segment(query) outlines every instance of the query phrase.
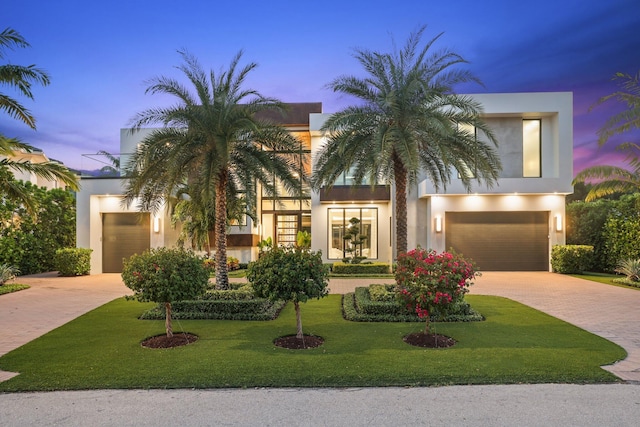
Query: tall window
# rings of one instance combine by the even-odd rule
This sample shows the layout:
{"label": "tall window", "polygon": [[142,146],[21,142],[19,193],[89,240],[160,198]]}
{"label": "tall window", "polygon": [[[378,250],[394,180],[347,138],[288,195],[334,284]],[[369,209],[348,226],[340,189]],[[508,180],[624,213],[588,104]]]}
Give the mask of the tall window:
{"label": "tall window", "polygon": [[538,118],[533,120],[527,119],[523,121],[523,177],[541,177],[541,122]]}
{"label": "tall window", "polygon": [[[347,255],[347,251],[354,248],[348,235],[349,228],[355,223],[357,228],[359,242],[355,248],[358,255],[373,259],[377,258],[377,233],[378,213],[376,208],[328,208],[328,214],[329,218],[328,225],[328,253],[327,257],[330,259],[342,259]],[[353,217],[358,221],[351,221]]]}

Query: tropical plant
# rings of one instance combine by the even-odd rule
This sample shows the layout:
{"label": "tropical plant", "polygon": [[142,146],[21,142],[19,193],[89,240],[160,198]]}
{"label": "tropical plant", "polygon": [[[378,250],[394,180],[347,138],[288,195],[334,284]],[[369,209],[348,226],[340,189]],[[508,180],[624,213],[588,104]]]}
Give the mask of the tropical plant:
{"label": "tropical plant", "polygon": [[396,291],[398,301],[404,304],[410,310],[415,312],[420,319],[425,319],[425,334],[430,334],[430,317],[436,314],[439,318],[447,314],[447,308],[459,306],[473,281],[480,274],[473,263],[458,254],[445,252],[439,254],[432,250],[417,248],[399,256],[395,275],[397,284]]}
{"label": "tropical plant", "polygon": [[171,304],[174,302],[194,299],[204,294],[208,285],[209,274],[201,259],[190,252],[181,249],[158,248],[148,250],[140,254],[135,254],[124,262],[122,277],[124,284],[134,292],[134,298],[140,301],[148,302],[165,303],[165,325],[167,337],[173,337],[173,332],[171,314]]}
{"label": "tropical plant", "polygon": [[362,256],[362,245],[367,241],[367,237],[360,234],[360,218],[352,217],[349,221],[349,225],[346,229],[343,237],[344,243],[344,250],[347,255],[342,261],[345,263],[358,264],[367,257]]}
{"label": "tropical plant", "polygon": [[[23,96],[33,100],[32,85],[35,84],[46,86],[50,83],[50,77],[45,71],[33,65],[25,66],[10,64],[4,64],[0,66],[0,85],[10,87],[17,90]],[[32,129],[36,129],[36,122],[30,111],[17,101],[4,93],[0,93],[0,110],[4,111],[12,117],[17,119],[23,122]],[[20,33],[10,28],[6,28],[0,34],[0,59],[5,59],[6,55],[6,49],[23,48],[27,48],[31,46]]]}
{"label": "tropical plant", "polygon": [[[620,166],[604,165],[595,166],[585,169],[578,173],[574,179],[574,184],[591,181],[593,185],[585,200],[589,201],[615,193],[627,193],[640,191],[640,145],[636,142],[624,142],[616,148],[627,153],[626,161],[630,164],[628,169]],[[613,80],[618,80],[621,90],[600,98],[595,105],[599,105],[613,99],[626,105],[626,109],[610,117],[598,132],[598,143],[601,147],[613,136],[626,133],[635,129],[640,129],[640,71],[634,76],[619,72],[614,75]]]}
{"label": "tropical plant", "polygon": [[177,68],[184,73],[193,88],[193,92],[177,80],[166,77],[156,77],[151,80],[146,93],[171,95],[178,99],[178,104],[165,108],[154,108],[138,113],[132,121],[133,132],[149,125],[162,125],[143,140],[126,167],[129,178],[124,200],[127,205],[137,199],[141,210],[157,211],[164,202],[171,199],[182,186],[189,185],[191,198],[202,203],[199,210],[205,212],[211,202],[215,202],[215,222],[211,226],[215,229],[216,267],[216,286],[222,289],[228,289],[226,229],[228,195],[237,196],[243,193],[247,211],[255,211],[256,189],[259,183],[266,194],[275,195],[275,177],[291,195],[301,194],[306,178],[298,160],[292,153],[299,149],[301,142],[282,127],[259,117],[266,112],[284,112],[285,106],[279,100],[265,97],[255,90],[244,88],[248,74],[258,66],[254,62],[240,68],[241,51],[236,55],[226,71],[205,73],[196,58],[186,52],[180,51],[184,63]]}
{"label": "tropical plant", "polygon": [[618,267],[614,270],[618,273],[625,275],[628,280],[636,282],[640,281],[640,259],[624,259],[619,262]]}
{"label": "tropical plant", "polygon": [[119,176],[120,172],[120,157],[115,156],[107,151],[101,150],[96,154],[105,157],[111,163],[104,166],[100,169],[100,173],[107,176]]}
{"label": "tropical plant", "polygon": [[262,254],[257,261],[250,263],[248,267],[247,278],[258,297],[266,298],[274,302],[279,300],[292,301],[295,309],[297,330],[296,338],[302,340],[304,336],[302,326],[300,307],[300,302],[305,302],[310,298],[320,298],[328,295],[328,268],[322,263],[321,251],[315,252],[299,248],[275,247]]}
{"label": "tropical plant", "polygon": [[[432,52],[431,48],[442,34],[435,37],[423,47],[419,47],[425,26],[412,33],[403,49],[388,54],[358,48],[354,56],[367,73],[367,77],[341,76],[329,83],[328,87],[334,91],[358,98],[362,102],[331,115],[321,128],[327,134],[327,142],[317,154],[312,179],[313,189],[333,185],[343,172],[352,171],[355,184],[360,185],[367,181],[372,184],[383,181],[395,183],[396,251],[402,253],[407,251],[407,185],[414,183],[425,173],[437,188],[445,188],[450,181],[453,168],[457,170],[465,187],[470,190],[473,181],[484,182],[490,186],[496,182],[501,165],[498,155],[491,145],[497,142],[491,130],[480,117],[482,107],[470,97],[453,93],[453,85],[465,82],[480,82],[469,72],[454,68],[466,62],[461,56],[447,49]],[[488,143],[475,137],[474,132],[468,132],[468,124],[487,136]]]}
{"label": "tropical plant", "polygon": [[[79,190],[76,176],[61,164],[54,162],[33,163],[23,160],[14,160],[16,155],[34,152],[34,147],[17,139],[0,134],[0,196],[7,197],[24,204],[31,213],[35,212],[35,201],[12,179],[13,171],[32,173],[46,179],[59,179],[72,190]],[[33,100],[32,86],[36,84],[47,86],[50,81],[48,74],[34,65],[24,66],[12,64],[1,64],[0,69],[0,86],[16,89],[19,94]],[[35,119],[29,110],[17,100],[4,93],[0,92],[0,111],[4,111],[11,117],[21,121],[32,129],[36,129],[36,123]],[[30,46],[23,36],[11,28],[7,28],[0,33],[0,59],[6,58],[6,49],[25,48]]]}
{"label": "tropical plant", "polygon": [[8,281],[13,279],[20,273],[19,269],[15,266],[7,264],[0,264],[0,286],[4,285]]}
{"label": "tropical plant", "polygon": [[307,230],[303,231],[301,230],[297,232],[296,237],[296,246],[302,249],[303,249],[307,250],[311,248],[311,235]]}

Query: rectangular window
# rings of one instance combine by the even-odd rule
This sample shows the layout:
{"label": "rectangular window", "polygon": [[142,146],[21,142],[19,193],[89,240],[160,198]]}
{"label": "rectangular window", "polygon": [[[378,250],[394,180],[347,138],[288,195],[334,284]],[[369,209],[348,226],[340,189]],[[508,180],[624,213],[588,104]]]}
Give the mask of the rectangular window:
{"label": "rectangular window", "polygon": [[541,177],[541,121],[538,119],[531,120],[527,119],[523,121],[523,177]]}
{"label": "rectangular window", "polygon": [[377,229],[378,215],[377,208],[330,208],[328,211],[329,221],[328,232],[329,248],[327,257],[330,259],[341,259],[351,255],[360,256],[372,259],[377,258]]}

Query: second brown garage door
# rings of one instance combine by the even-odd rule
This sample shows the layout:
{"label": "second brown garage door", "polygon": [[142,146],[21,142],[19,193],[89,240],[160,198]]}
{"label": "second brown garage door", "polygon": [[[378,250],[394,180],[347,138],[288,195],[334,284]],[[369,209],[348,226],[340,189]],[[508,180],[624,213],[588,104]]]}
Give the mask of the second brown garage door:
{"label": "second brown garage door", "polygon": [[549,239],[548,212],[447,212],[445,217],[446,231],[445,236],[446,248],[451,248],[469,258],[473,259],[480,271],[547,271],[549,263]]}

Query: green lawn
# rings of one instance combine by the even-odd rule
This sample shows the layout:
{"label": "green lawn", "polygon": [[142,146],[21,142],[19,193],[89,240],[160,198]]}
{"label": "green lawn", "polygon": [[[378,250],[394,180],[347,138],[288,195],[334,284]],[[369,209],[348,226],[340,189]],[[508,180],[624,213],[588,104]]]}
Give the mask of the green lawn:
{"label": "green lawn", "polygon": [[0,286],[0,295],[11,293],[30,288],[30,286],[29,285],[21,284],[5,284]]}
{"label": "green lawn", "polygon": [[619,283],[613,282],[613,279],[624,277],[620,275],[609,274],[603,273],[588,273],[590,272],[582,274],[571,274],[571,276],[582,279],[620,287],[630,289],[640,290],[640,287],[631,286]]}
{"label": "green lawn", "polygon": [[624,358],[626,354],[622,347],[540,312],[505,298],[485,296],[468,296],[468,301],[488,319],[482,322],[437,324],[437,332],[453,337],[459,342],[454,347],[446,349],[426,349],[413,347],[401,341],[404,335],[423,329],[423,323],[361,323],[345,321],[341,315],[339,294],[319,300],[314,300],[302,305],[302,319],[305,332],[325,337],[325,345],[311,350],[288,350],[275,347],[271,342],[278,336],[295,333],[295,319],[292,304],[287,305],[277,320],[260,322],[238,321],[175,321],[173,330],[184,330],[200,335],[200,341],[185,347],[161,350],[141,348],[140,340],[163,332],[164,321],[141,321],[136,318],[152,305],[118,299],[80,317],[36,340],[0,358],[0,369],[22,373],[0,385],[0,391],[131,388],[211,388],[228,387],[419,386],[458,384],[529,383],[554,382],[571,383],[616,382],[616,377],[598,367]]}

